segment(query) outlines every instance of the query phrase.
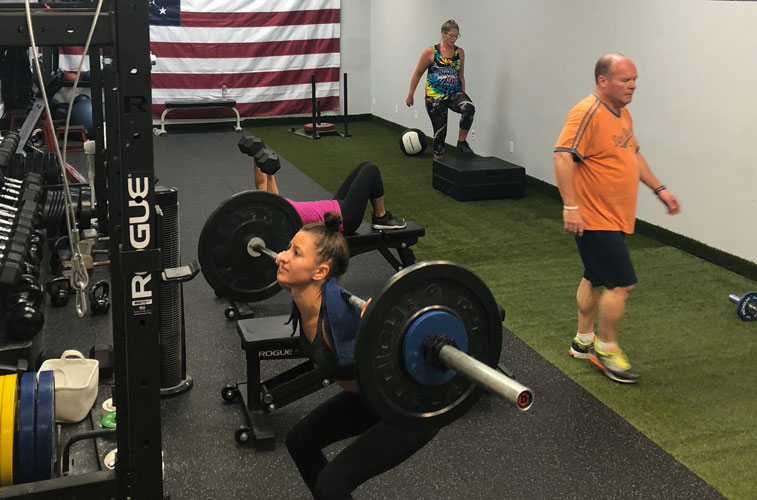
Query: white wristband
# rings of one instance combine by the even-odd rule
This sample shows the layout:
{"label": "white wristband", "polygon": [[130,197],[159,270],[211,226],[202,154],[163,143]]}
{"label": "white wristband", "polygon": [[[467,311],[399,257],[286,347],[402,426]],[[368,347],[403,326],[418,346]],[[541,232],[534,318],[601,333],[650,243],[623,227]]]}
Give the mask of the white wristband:
{"label": "white wristband", "polygon": [[579,207],[577,206],[568,206],[564,205],[563,208],[563,210],[578,210]]}

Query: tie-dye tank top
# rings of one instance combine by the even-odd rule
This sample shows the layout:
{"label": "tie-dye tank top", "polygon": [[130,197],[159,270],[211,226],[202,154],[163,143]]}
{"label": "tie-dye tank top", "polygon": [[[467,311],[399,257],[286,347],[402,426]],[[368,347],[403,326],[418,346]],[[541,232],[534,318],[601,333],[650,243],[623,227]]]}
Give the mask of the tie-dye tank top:
{"label": "tie-dye tank top", "polygon": [[460,66],[460,58],[458,49],[455,45],[452,58],[445,58],[441,53],[440,44],[434,45],[434,60],[428,67],[426,85],[426,96],[435,99],[446,99],[463,89],[458,74]]}

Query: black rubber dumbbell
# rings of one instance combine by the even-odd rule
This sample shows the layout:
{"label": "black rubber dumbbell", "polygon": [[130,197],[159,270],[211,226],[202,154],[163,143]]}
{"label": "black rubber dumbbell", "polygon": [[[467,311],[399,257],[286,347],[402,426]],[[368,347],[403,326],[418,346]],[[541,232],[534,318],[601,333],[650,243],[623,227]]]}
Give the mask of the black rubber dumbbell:
{"label": "black rubber dumbbell", "polygon": [[265,143],[259,138],[255,136],[243,136],[238,142],[238,146],[241,152],[246,155],[254,157],[260,150],[266,147]]}
{"label": "black rubber dumbbell", "polygon": [[254,156],[256,167],[257,165],[264,174],[274,175],[280,168],[280,158],[274,151],[268,148],[263,148]]}
{"label": "black rubber dumbbell", "polygon": [[11,336],[19,340],[27,340],[32,338],[41,330],[44,323],[44,316],[43,301],[44,293],[41,286],[26,275],[21,277],[18,285],[12,289],[11,293],[4,298],[5,313],[4,317],[6,329]]}

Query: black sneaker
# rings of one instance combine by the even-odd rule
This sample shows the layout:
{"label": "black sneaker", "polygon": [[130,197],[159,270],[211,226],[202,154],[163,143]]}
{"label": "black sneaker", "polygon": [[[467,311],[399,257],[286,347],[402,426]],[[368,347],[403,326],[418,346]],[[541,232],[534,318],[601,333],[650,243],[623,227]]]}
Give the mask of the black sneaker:
{"label": "black sneaker", "polygon": [[371,220],[373,229],[401,229],[406,227],[406,222],[404,218],[395,217],[388,211],[386,211],[383,217],[376,217],[375,212],[372,216]]}
{"label": "black sneaker", "polygon": [[473,150],[472,150],[467,142],[468,141],[458,141],[457,145],[457,149],[461,152],[467,154],[474,154]]}

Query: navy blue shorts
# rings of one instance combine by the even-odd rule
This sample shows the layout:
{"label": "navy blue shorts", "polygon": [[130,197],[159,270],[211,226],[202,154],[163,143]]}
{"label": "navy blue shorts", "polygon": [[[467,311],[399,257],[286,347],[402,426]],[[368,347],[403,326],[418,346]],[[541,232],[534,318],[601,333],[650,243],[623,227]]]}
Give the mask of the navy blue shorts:
{"label": "navy blue shorts", "polygon": [[630,286],[637,283],[637,279],[625,241],[625,233],[618,231],[584,231],[581,237],[576,236],[575,238],[584,267],[583,277],[592,283],[593,287],[603,286],[608,289]]}

